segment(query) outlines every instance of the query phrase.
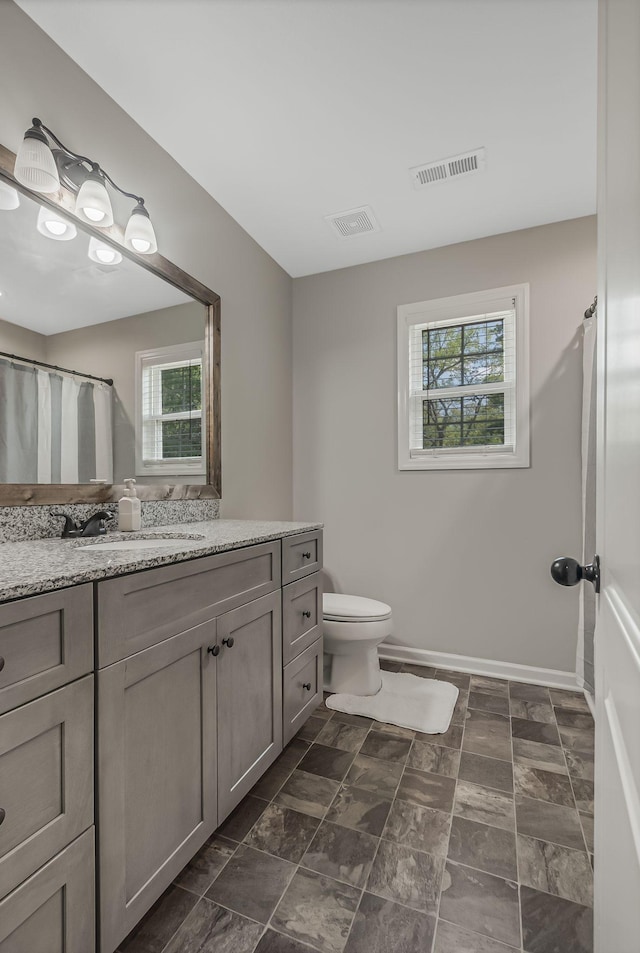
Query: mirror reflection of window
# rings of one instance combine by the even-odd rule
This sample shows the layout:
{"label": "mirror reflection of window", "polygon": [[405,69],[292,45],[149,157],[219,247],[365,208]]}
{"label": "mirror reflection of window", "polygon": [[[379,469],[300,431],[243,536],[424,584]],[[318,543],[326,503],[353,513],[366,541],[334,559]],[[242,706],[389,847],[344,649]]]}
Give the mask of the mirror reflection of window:
{"label": "mirror reflection of window", "polygon": [[205,473],[203,385],[202,369],[204,356],[204,341],[186,344],[170,346],[136,353],[136,390],[137,406],[136,421],[137,475],[171,473]]}

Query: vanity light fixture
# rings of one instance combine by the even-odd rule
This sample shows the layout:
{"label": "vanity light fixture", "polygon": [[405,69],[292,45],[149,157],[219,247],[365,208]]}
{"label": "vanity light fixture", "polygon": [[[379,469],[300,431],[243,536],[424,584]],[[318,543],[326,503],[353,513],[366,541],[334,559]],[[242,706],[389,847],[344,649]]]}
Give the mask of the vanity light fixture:
{"label": "vanity light fixture", "polygon": [[89,222],[100,227],[108,227],[113,225],[114,219],[111,203],[102,178],[99,172],[93,170],[88,173],[81,186],[76,201],[75,210],[77,215]]}
{"label": "vanity light fixture", "polygon": [[14,172],[17,181],[35,191],[45,193],[55,193],[60,187],[60,181],[56,162],[44,131],[39,120],[34,120],[32,126],[25,134],[23,141],[17,154]]}
{"label": "vanity light fixture", "polygon": [[40,119],[34,118],[32,127],[27,131],[17,155],[14,173],[17,181],[34,191],[46,193],[57,192],[61,185],[77,195],[75,209],[76,215],[94,226],[106,229],[115,223],[107,184],[115,191],[136,201],[125,230],[125,245],[139,254],[151,254],[157,251],[157,241],[143,198],[120,188],[109,175],[98,163],[67,148],[50,129],[43,125]]}
{"label": "vanity light fixture", "polygon": [[37,230],[47,238],[59,241],[68,241],[74,239],[77,234],[77,227],[71,222],[58,215],[48,208],[41,207],[38,214],[37,223]]}
{"label": "vanity light fixture", "polygon": [[13,210],[19,208],[20,202],[18,192],[11,186],[0,180],[0,210]]}
{"label": "vanity light fixture", "polygon": [[125,245],[137,252],[144,254],[150,254],[157,251],[157,244],[155,234],[147,211],[143,202],[139,201],[138,205],[133,209],[127,224],[125,232]]}
{"label": "vanity light fixture", "polygon": [[89,241],[88,256],[91,260],[99,264],[106,265],[118,265],[122,260],[122,255],[115,248],[100,241],[96,237],[91,237]]}

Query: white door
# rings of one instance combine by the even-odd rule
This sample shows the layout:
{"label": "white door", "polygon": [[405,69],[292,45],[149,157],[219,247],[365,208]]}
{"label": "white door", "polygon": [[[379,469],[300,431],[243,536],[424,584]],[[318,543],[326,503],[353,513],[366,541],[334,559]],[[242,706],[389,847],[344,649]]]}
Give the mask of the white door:
{"label": "white door", "polygon": [[640,2],[636,0],[600,0],[600,48],[599,171],[598,386],[600,390],[598,452],[598,547],[602,563],[602,580],[596,631],[596,693],[597,697],[595,847],[595,953],[637,953],[640,949]]}

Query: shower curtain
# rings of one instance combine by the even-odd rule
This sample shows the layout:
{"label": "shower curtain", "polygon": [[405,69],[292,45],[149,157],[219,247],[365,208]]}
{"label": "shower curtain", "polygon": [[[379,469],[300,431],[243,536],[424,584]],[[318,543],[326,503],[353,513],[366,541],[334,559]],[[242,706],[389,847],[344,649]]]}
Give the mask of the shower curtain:
{"label": "shower curtain", "polygon": [[[596,357],[597,313],[593,305],[586,313],[583,323],[583,390],[582,413],[582,485],[583,565],[591,563],[596,550],[595,530],[596,526]],[[595,693],[594,662],[594,638],[596,607],[595,591],[591,585],[582,585],[580,589],[577,659],[577,673],[579,682],[593,697]]]}
{"label": "shower curtain", "polygon": [[104,383],[19,362],[0,358],[0,483],[85,483],[97,478],[111,484],[113,477],[112,387]]}

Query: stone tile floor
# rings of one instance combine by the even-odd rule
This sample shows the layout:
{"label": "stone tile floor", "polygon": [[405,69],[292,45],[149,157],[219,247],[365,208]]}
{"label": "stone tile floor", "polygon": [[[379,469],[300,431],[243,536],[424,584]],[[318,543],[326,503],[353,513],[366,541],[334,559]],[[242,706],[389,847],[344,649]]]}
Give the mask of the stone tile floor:
{"label": "stone tile floor", "polygon": [[[121,953],[411,953],[592,953],[593,720],[582,694],[404,664],[402,671],[454,682],[461,690],[451,726],[445,735],[425,735],[320,708],[255,787],[121,945]],[[393,662],[383,667],[400,670]]]}

